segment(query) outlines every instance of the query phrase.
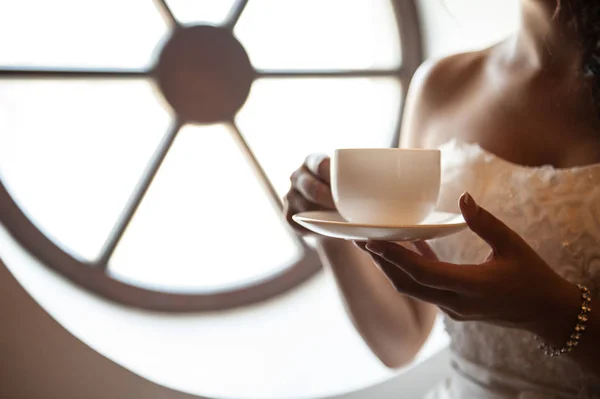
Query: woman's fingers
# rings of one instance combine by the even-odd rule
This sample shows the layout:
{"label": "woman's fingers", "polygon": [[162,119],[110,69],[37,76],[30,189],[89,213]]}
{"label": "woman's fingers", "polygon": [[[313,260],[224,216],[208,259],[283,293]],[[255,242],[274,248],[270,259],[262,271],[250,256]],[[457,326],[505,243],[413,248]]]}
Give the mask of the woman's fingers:
{"label": "woman's fingers", "polygon": [[325,155],[316,154],[308,156],[302,166],[291,175],[290,179],[291,183],[291,187],[284,199],[284,214],[289,224],[301,233],[305,233],[308,231],[294,222],[292,217],[296,214],[300,212],[323,209],[335,209],[335,205],[332,196],[331,190],[329,186],[330,176],[330,168],[329,158]]}
{"label": "woman's fingers", "polygon": [[292,187],[302,195],[309,201],[326,209],[335,209],[335,205],[332,196],[330,187],[310,172],[307,167],[303,167],[292,174],[291,179]]}
{"label": "woman's fingers", "polygon": [[413,244],[418,251],[424,256],[430,259],[438,261],[439,259],[437,255],[428,243],[424,241],[415,241],[417,242],[413,242]]}
{"label": "woman's fingers", "polygon": [[372,253],[371,255],[375,263],[386,276],[395,289],[399,292],[423,301],[452,309],[459,307],[461,303],[461,299],[460,295],[454,292],[430,287],[421,284],[416,281],[409,275],[397,267],[381,257]]}
{"label": "woman's fingers", "polygon": [[370,252],[366,247],[367,242],[355,242],[356,246],[370,255],[374,262],[383,273],[394,288],[399,292],[420,300],[449,308],[455,308],[460,306],[462,301],[460,296],[456,293],[451,291],[437,289],[420,284],[406,273],[380,256]]}
{"label": "woman's fingers", "polygon": [[296,223],[292,218],[296,213],[313,210],[317,207],[313,204],[309,203],[297,190],[291,189],[287,194],[284,200],[284,214],[286,219],[289,224],[301,233],[305,233],[309,230],[307,230]]}
{"label": "woman's fingers", "polygon": [[330,158],[323,154],[313,154],[308,156],[305,160],[304,164],[311,173],[318,178],[324,182],[328,184],[330,183]]}
{"label": "woman's fingers", "polygon": [[473,269],[476,266],[468,265],[455,265],[430,259],[395,244],[384,242],[368,242],[366,248],[371,252],[381,257],[410,276],[416,281],[421,284],[429,287],[466,293],[473,293],[478,292],[481,287],[479,283],[480,274]]}

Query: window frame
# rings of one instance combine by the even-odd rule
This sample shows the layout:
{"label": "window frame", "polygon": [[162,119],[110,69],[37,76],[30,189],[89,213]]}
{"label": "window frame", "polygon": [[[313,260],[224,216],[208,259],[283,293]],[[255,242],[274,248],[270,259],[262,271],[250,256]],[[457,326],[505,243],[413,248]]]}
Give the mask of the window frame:
{"label": "window frame", "polygon": [[[21,246],[45,265],[79,286],[112,301],[128,306],[147,310],[173,312],[210,311],[223,310],[267,300],[292,289],[313,276],[322,268],[315,249],[298,236],[301,253],[300,259],[279,273],[248,285],[214,292],[180,293],[157,291],[129,284],[111,277],[108,267],[108,257],[102,257],[106,262],[86,263],[80,261],[59,247],[38,229],[20,208],[8,191],[0,177],[0,221]],[[389,146],[398,147],[403,109],[410,81],[414,73],[423,60],[423,49],[418,10],[414,0],[391,0],[395,14],[401,46],[402,63],[400,67],[392,70],[340,71],[256,71],[256,78],[281,77],[366,77],[388,76],[397,78],[401,83],[403,100],[400,105],[395,134]],[[33,79],[122,78],[127,79],[144,78],[155,79],[156,72],[153,68],[146,71],[112,70],[105,69],[87,70],[33,68],[5,68],[0,66],[0,79],[25,78]],[[158,150],[148,166],[151,172],[142,178],[142,185],[134,195],[138,201],[128,204],[131,208],[117,225],[122,225],[112,249],[117,245],[119,239],[142,199],[172,142],[182,123],[176,119],[170,132],[165,133],[164,146]],[[265,187],[267,195],[277,208],[281,208],[281,201],[261,166],[232,120],[230,124],[241,140],[245,154],[252,163],[257,177]],[[170,29],[177,29],[179,23],[164,0],[154,0]],[[249,0],[239,0],[234,6],[224,26],[233,29]]]}

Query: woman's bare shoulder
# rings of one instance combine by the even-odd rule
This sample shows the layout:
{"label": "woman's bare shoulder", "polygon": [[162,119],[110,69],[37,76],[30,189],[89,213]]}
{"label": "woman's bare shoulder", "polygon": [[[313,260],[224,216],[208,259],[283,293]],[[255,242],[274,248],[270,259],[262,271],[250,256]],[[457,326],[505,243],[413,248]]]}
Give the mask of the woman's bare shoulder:
{"label": "woman's bare shoulder", "polygon": [[409,88],[403,120],[401,147],[423,147],[429,140],[428,134],[429,128],[436,118],[451,107],[456,107],[464,97],[468,89],[479,76],[489,52],[489,48],[485,50],[456,54],[442,58],[428,60],[419,67],[412,79]]}

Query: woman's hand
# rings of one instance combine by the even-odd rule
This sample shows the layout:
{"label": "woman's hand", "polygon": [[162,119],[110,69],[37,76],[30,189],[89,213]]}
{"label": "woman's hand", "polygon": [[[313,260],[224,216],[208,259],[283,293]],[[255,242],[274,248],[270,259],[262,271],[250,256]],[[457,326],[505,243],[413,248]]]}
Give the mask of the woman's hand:
{"label": "woman's hand", "polygon": [[314,154],[308,156],[302,166],[293,173],[290,178],[291,182],[291,187],[284,199],[284,213],[287,221],[295,230],[303,234],[310,233],[292,220],[293,215],[300,212],[318,210],[328,210],[335,209],[330,187],[330,161],[329,157],[319,154]]}
{"label": "woman's hand", "polygon": [[[460,200],[460,207],[469,227],[491,246],[491,253],[483,263],[478,265],[458,265],[435,260],[428,256],[422,256],[396,244],[383,242],[368,242],[366,246],[367,251],[397,290],[411,296],[437,305],[452,318],[461,321],[483,321],[504,326],[526,329],[552,341],[559,341],[569,333],[580,306],[580,294],[577,287],[563,279],[516,233],[484,209],[478,206],[469,194],[465,193]],[[549,335],[556,334],[556,338]]]}

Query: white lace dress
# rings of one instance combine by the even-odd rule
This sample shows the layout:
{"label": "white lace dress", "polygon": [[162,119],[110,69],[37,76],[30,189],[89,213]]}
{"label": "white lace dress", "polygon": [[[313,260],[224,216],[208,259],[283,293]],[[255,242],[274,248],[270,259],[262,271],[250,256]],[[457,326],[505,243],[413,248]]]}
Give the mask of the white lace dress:
{"label": "white lace dress", "polygon": [[[443,182],[439,203],[440,210],[459,212],[457,200],[462,192],[468,190],[478,203],[489,210],[522,236],[561,276],[574,283],[584,283],[598,296],[600,285],[600,164],[566,169],[557,169],[550,166],[527,167],[509,162],[487,152],[477,145],[464,143],[454,140],[440,147],[443,155]],[[427,397],[438,399],[497,399],[512,398],[525,399],[600,398],[600,380],[583,371],[580,367],[567,357],[550,358],[541,353],[531,333],[474,322],[459,323],[446,318],[446,328],[451,337],[453,358],[453,375]],[[474,263],[483,261],[489,252],[489,247],[471,231],[465,231],[454,236],[435,241],[432,245],[441,259],[457,263]]]}

